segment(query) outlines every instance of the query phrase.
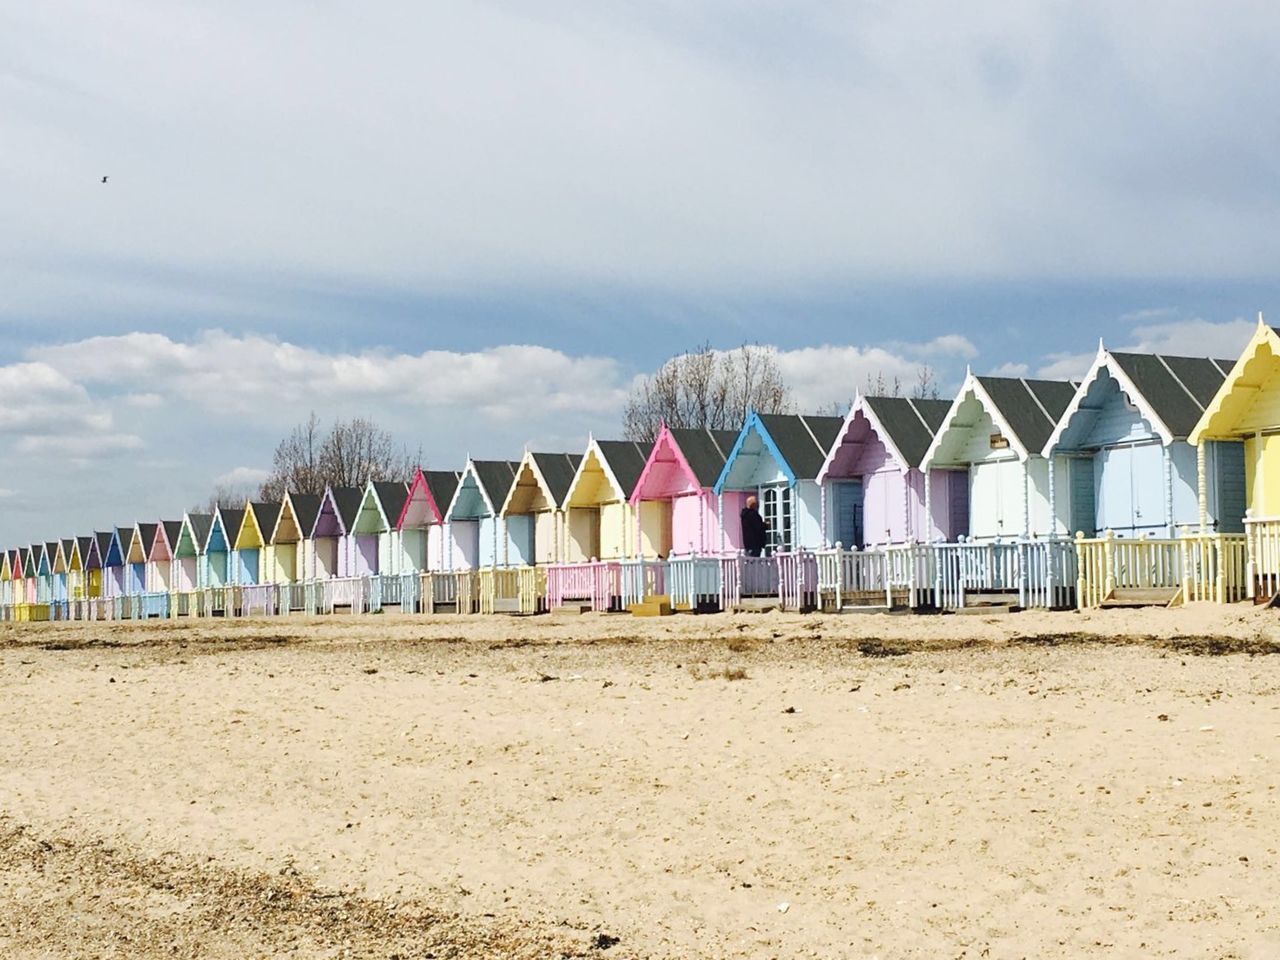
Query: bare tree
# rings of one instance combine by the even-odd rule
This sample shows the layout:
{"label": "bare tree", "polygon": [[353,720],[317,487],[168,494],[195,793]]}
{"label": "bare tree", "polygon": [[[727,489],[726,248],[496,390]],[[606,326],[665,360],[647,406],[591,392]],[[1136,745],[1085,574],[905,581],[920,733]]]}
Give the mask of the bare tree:
{"label": "bare tree", "polygon": [[886,378],[882,369],[878,370],[875,375],[867,374],[863,391],[864,396],[881,397],[902,397],[902,385],[900,377],[895,375],[891,378]]}
{"label": "bare tree", "polygon": [[783,379],[774,350],[757,344],[745,344],[735,350],[717,351],[705,343],[695,349],[671,358],[655,373],[637,381],[627,401],[623,424],[624,434],[629,440],[652,441],[663,422],[672,427],[701,427],[717,429],[737,429],[751,410],[766,413],[785,412],[790,406],[790,391]]}
{"label": "bare tree", "polygon": [[325,434],[318,418],[313,412],[307,421],[297,426],[278,445],[274,454],[272,473],[258,490],[261,499],[274,501],[282,498],[286,492],[318,494],[328,485],[351,487],[363,486],[369,480],[409,480],[416,462],[406,449],[397,445],[393,436],[370,419],[361,417],[335,422]]}
{"label": "bare tree", "polygon": [[262,484],[259,495],[263,500],[274,501],[282,499],[286,492],[317,494],[323,492],[324,484],[321,461],[324,445],[319,419],[313,411],[307,421],[295,427],[288,436],[278,444],[273,456],[273,467],[271,475]]}
{"label": "bare tree", "polygon": [[935,371],[928,365],[921,365],[917,370],[917,380],[913,386],[911,396],[917,399],[939,399],[940,393]]}

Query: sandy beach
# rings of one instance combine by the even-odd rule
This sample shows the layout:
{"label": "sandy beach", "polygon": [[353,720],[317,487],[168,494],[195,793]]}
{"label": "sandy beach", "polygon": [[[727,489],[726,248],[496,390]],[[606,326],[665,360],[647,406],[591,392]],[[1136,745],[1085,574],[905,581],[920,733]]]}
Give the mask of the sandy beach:
{"label": "sandy beach", "polygon": [[0,626],[0,955],[17,958],[72,957],[1268,957],[1280,954],[1277,787],[1280,777],[1280,626],[1270,610],[1211,608],[952,617],[687,616],[654,620],[599,616],[530,619],[387,617]]}

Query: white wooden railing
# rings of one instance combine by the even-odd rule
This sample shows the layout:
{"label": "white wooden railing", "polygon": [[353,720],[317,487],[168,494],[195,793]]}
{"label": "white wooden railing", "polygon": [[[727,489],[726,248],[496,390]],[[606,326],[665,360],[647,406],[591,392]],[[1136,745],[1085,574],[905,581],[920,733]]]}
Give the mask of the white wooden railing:
{"label": "white wooden railing", "polygon": [[693,555],[673,556],[667,560],[666,586],[673,605],[695,611],[711,603],[720,605],[722,597],[722,570],[720,558],[713,556]]}

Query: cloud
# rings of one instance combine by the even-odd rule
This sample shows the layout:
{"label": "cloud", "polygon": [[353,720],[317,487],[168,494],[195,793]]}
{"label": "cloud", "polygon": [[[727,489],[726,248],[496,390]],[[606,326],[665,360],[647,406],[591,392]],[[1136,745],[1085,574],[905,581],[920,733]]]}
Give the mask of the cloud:
{"label": "cloud", "polygon": [[909,392],[915,384],[920,371],[919,361],[884,348],[825,345],[818,347],[781,351],[777,355],[779,367],[786,382],[791,386],[794,404],[799,413],[833,408],[843,410],[858,392],[874,391],[876,383],[883,382],[884,389],[893,390],[895,383],[904,392]]}
{"label": "cloud", "polygon": [[61,310],[64,283],[77,285],[77,301],[157,307],[159,280],[177,270],[212,275],[227,292],[265,276],[331,290],[366,284],[392,290],[473,291],[501,285],[635,284],[689,290],[788,289],[798,282],[894,277],[1266,276],[1272,271],[1280,196],[1274,186],[1268,94],[1280,76],[1263,43],[1280,26],[1280,11],[1264,6],[1187,9],[1174,18],[1153,4],[998,4],[980,17],[920,0],[888,4],[755,4],[743,9],[712,0],[651,4],[417,4],[402,0],[314,17],[303,2],[186,6],[141,0],[128,10],[27,3],[9,13],[1,38],[0,137],[25,147],[2,156],[0,264],[11,316]]}
{"label": "cloud", "polygon": [[1004,377],[1019,378],[1026,377],[1030,370],[1029,365],[1021,362],[1006,362],[990,370],[988,375],[995,377]]}
{"label": "cloud", "polygon": [[572,356],[541,346],[508,345],[475,352],[429,351],[417,354],[372,350],[356,353],[327,352],[257,335],[238,336],[217,330],[203,332],[187,343],[153,332],[100,337],[30,351],[30,355],[74,381],[119,390],[144,381],[155,396],[170,395],[210,412],[275,420],[311,406],[350,411],[389,400],[410,407],[463,409],[496,421],[516,422],[532,408],[553,413],[617,409],[625,397],[619,363],[609,358]]}
{"label": "cloud", "polygon": [[139,450],[145,445],[141,437],[130,434],[111,433],[86,436],[27,436],[20,439],[14,449],[21,454],[68,461],[82,465],[94,460],[121,457]]}
{"label": "cloud", "polygon": [[1085,376],[1096,358],[1096,352],[1082,353],[1061,352],[1052,354],[1045,358],[1046,362],[1037,368],[1037,377],[1044,379],[1069,380],[1080,380]]}
{"label": "cloud", "polygon": [[979,351],[969,338],[959,334],[946,334],[921,343],[904,343],[896,342],[886,345],[890,349],[899,350],[907,356],[924,360],[938,359],[953,360],[969,360],[978,356]]}
{"label": "cloud", "polygon": [[1130,332],[1130,344],[1118,349],[1182,356],[1202,357],[1209,356],[1234,362],[1256,329],[1256,322],[1243,319],[1215,322],[1194,318],[1137,326]]}
{"label": "cloud", "polygon": [[259,468],[244,466],[238,466],[227,472],[215,477],[213,482],[215,486],[237,489],[247,487],[255,487],[261,484],[270,475],[270,471]]}

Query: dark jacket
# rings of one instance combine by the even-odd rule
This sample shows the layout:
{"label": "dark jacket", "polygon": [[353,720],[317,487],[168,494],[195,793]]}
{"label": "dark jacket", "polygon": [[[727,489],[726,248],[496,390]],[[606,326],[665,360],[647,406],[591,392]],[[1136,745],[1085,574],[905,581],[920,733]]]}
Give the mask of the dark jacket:
{"label": "dark jacket", "polygon": [[765,523],[758,510],[748,507],[744,507],[740,514],[743,549],[749,553],[759,554],[765,549],[767,537]]}

